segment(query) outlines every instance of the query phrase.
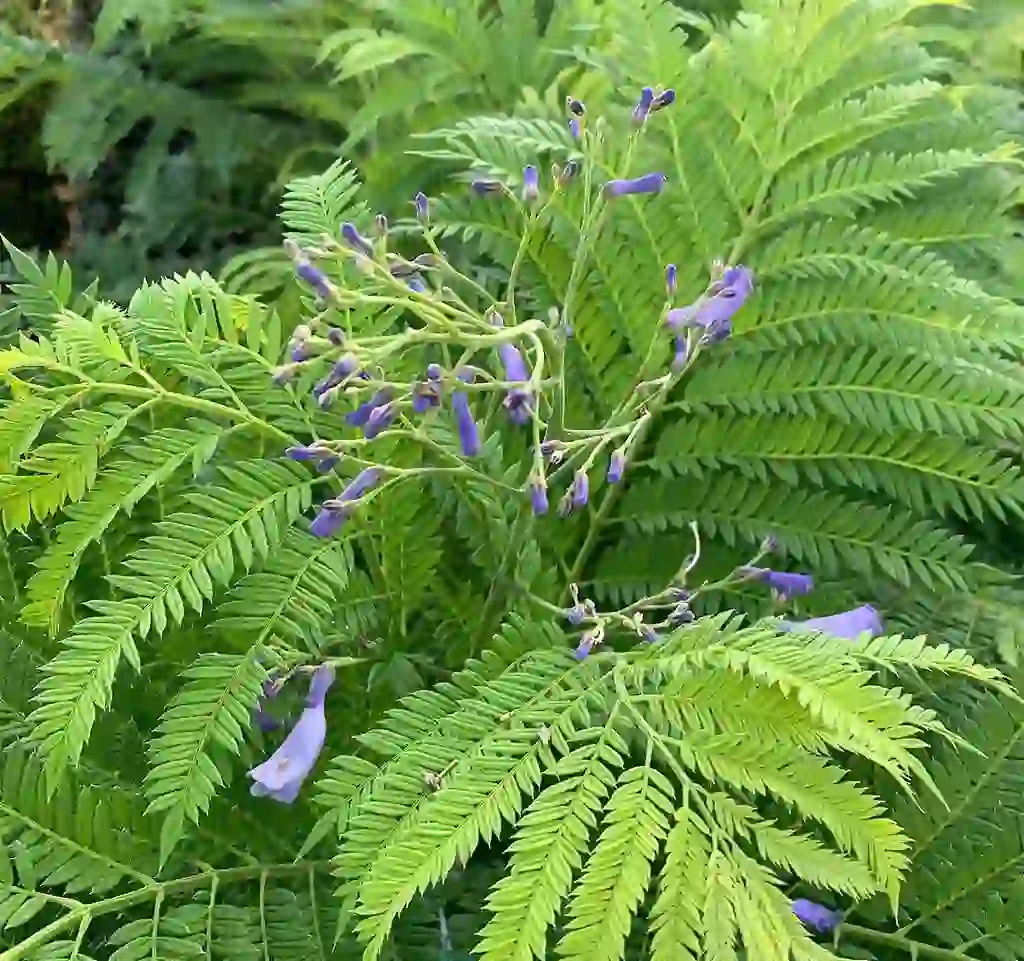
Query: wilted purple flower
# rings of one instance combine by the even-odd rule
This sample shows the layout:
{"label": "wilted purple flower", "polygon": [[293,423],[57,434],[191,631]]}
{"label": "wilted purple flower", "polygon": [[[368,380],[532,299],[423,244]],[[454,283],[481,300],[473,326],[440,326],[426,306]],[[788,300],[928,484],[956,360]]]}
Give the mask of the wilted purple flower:
{"label": "wilted purple flower", "polygon": [[471,189],[479,196],[487,196],[505,193],[505,185],[500,181],[488,179],[478,179],[471,181]]}
{"label": "wilted purple flower", "polygon": [[523,175],[523,184],[522,197],[523,201],[529,203],[535,201],[539,195],[539,176],[537,166],[529,165],[524,168]]}
{"label": "wilted purple flower", "polygon": [[295,266],[296,274],[304,281],[312,287],[319,297],[327,299],[333,295],[333,287],[325,274],[306,259],[297,261]]}
{"label": "wilted purple flower", "polygon": [[576,117],[581,117],[585,116],[586,110],[585,106],[582,101],[567,95],[566,102],[567,109],[570,114]]}
{"label": "wilted purple flower", "polygon": [[787,600],[792,597],[807,595],[813,588],[814,584],[813,577],[807,574],[775,571],[767,568],[745,567],[740,569],[740,573],[750,578],[767,584],[777,595],[780,600]]}
{"label": "wilted purple flower", "polygon": [[579,140],[582,134],[580,119],[574,116],[568,119],[568,125],[571,135],[574,140]]}
{"label": "wilted purple flower", "polygon": [[388,229],[388,221],[386,215],[379,213],[374,218],[374,231],[379,236],[386,236]]}
{"label": "wilted purple flower", "polygon": [[531,510],[535,516],[541,516],[548,513],[549,507],[546,484],[542,477],[534,477],[530,483]]}
{"label": "wilted purple flower", "polygon": [[[462,451],[465,456],[472,457],[478,454],[481,446],[478,428],[471,411],[467,394],[463,391],[455,391],[452,395],[452,407],[455,415],[456,425]],[[458,379],[466,383],[472,383],[475,375],[472,370],[464,369],[458,373]]]}
{"label": "wilted purple flower", "polygon": [[377,468],[365,468],[346,487],[337,498],[327,500],[321,505],[321,509],[311,523],[310,532],[313,536],[324,538],[332,536],[342,527],[351,514],[351,504],[359,499],[372,489],[380,481],[381,471]]}
{"label": "wilted purple flower", "polygon": [[580,165],[579,161],[575,159],[571,159],[565,165],[556,175],[556,181],[560,186],[564,186],[577,176],[580,170]]}
{"label": "wilted purple flower", "polygon": [[586,615],[586,609],[582,603],[578,603],[566,610],[566,619],[571,626],[578,626],[583,623]]}
{"label": "wilted purple flower", "polygon": [[368,441],[375,438],[392,424],[398,412],[397,407],[392,403],[386,403],[375,408],[371,413],[364,429],[364,435]]}
{"label": "wilted purple flower", "polygon": [[666,288],[669,297],[674,297],[677,291],[678,275],[677,266],[674,264],[667,264],[665,271]]}
{"label": "wilted purple flower", "polygon": [[574,652],[574,657],[578,660],[582,660],[588,656],[596,645],[603,639],[603,635],[599,628],[585,632],[582,636],[580,641]]}
{"label": "wilted purple flower", "polygon": [[842,916],[840,912],[829,909],[818,903],[805,899],[795,899],[791,905],[792,911],[797,918],[807,926],[821,933],[827,933],[831,931],[841,922]]}
{"label": "wilted purple flower", "polygon": [[341,235],[348,245],[356,251],[369,257],[373,256],[373,249],[372,244],[361,235],[355,225],[351,222],[344,222],[341,228]]}
{"label": "wilted purple flower", "polygon": [[665,90],[656,96],[653,101],[650,108],[650,112],[656,112],[674,103],[676,98],[676,94],[675,90],[670,88]]}
{"label": "wilted purple flower", "polygon": [[616,484],[620,482],[624,473],[626,465],[626,454],[624,448],[618,448],[611,455],[606,476],[607,483]]}
{"label": "wilted purple flower", "polygon": [[753,272],[740,265],[726,270],[722,280],[711,285],[708,293],[689,306],[668,311],[664,323],[673,330],[696,326],[704,329],[706,339],[710,342],[721,340],[728,336],[731,331],[731,319],[743,305],[753,289]]}
{"label": "wilted purple flower", "polygon": [[[529,380],[530,374],[521,351],[512,343],[502,343],[497,348],[505,373],[505,379],[512,382],[525,382]],[[530,420],[530,402],[532,398],[530,391],[519,388],[512,388],[507,394],[504,400],[504,405],[508,411],[510,420],[514,423],[522,425]]]}
{"label": "wilted purple flower", "polygon": [[426,195],[422,192],[417,192],[413,200],[417,219],[426,223],[429,219],[429,201]]}
{"label": "wilted purple flower", "polygon": [[869,605],[864,605],[849,611],[799,622],[784,622],[780,625],[783,630],[806,631],[819,631],[836,637],[854,640],[866,633],[873,637],[882,634],[884,629],[880,616],[875,608]]}
{"label": "wilted purple flower", "polygon": [[632,112],[632,123],[637,126],[642,126],[647,118],[654,100],[654,90],[650,87],[643,87],[639,99]]}
{"label": "wilted purple flower", "polygon": [[418,383],[413,387],[412,396],[412,408],[415,413],[422,414],[432,407],[439,406],[441,394],[440,382],[442,375],[442,371],[439,365],[431,362],[426,369],[427,381]]}
{"label": "wilted purple flower", "polygon": [[374,410],[386,404],[391,400],[392,394],[391,389],[383,388],[375,393],[372,398],[362,404],[355,410],[345,415],[346,422],[351,426],[360,427],[366,426]]}
{"label": "wilted purple flower", "polygon": [[620,179],[608,181],[603,188],[605,197],[611,197],[635,194],[658,194],[668,179],[663,173],[650,173],[639,177],[630,179]]}
{"label": "wilted purple flower", "polygon": [[577,509],[586,506],[589,498],[589,478],[587,474],[584,470],[579,470],[575,473],[572,488],[572,506]]}
{"label": "wilted purple flower", "polygon": [[326,721],[324,704],[327,691],[334,679],[333,667],[324,664],[313,674],[305,709],[287,737],[269,759],[248,772],[252,780],[251,795],[259,797],[266,796],[283,803],[292,803],[297,797],[302,784],[313,768],[323,747],[326,734]]}

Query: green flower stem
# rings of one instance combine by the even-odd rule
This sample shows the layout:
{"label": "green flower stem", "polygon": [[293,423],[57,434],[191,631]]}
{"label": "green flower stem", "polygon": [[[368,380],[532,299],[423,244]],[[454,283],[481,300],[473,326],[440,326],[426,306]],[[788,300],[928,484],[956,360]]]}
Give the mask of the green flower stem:
{"label": "green flower stem", "polygon": [[836,941],[841,940],[845,934],[853,940],[879,944],[907,953],[914,957],[930,958],[936,961],[972,961],[971,956],[959,951],[939,947],[907,938],[899,934],[880,931],[844,922],[836,930]]}
{"label": "green flower stem", "polygon": [[329,870],[330,861],[261,865],[206,871],[174,880],[149,885],[90,904],[79,904],[66,914],[41,928],[24,940],[0,953],[0,961],[20,961],[70,928],[86,923],[99,916],[120,912],[150,900],[160,899],[201,888],[216,881],[218,885],[227,883],[242,882],[262,877],[303,874],[311,870]]}

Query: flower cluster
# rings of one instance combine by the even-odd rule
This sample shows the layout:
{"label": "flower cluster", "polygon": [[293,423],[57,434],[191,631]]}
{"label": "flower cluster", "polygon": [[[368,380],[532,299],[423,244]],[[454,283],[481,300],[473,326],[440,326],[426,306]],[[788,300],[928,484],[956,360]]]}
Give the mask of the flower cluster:
{"label": "flower cluster", "polygon": [[[672,392],[703,352],[731,336],[734,318],[755,291],[754,273],[747,265],[714,262],[706,288],[688,304],[678,306],[679,272],[675,264],[665,266],[666,306],[650,323],[650,348],[628,395],[602,425],[585,427],[566,424],[566,352],[572,327],[574,283],[570,281],[563,304],[546,318],[521,317],[515,291],[520,265],[537,231],[548,229],[550,207],[563,192],[584,189],[593,181],[581,171],[603,169],[604,123],[589,128],[585,103],[569,96],[565,116],[580,153],[552,166],[549,181],[535,164],[527,164],[517,185],[486,171],[472,173],[468,189],[477,199],[516,205],[525,227],[503,296],[495,296],[456,269],[441,249],[431,221],[431,202],[422,192],[411,200],[415,218],[401,237],[403,245],[418,236],[426,249],[417,253],[392,250],[387,217],[378,214],[367,236],[352,222],[340,224],[336,236],[323,236],[316,248],[287,243],[297,276],[316,296],[317,317],[294,331],[286,361],[274,373],[275,382],[301,384],[324,412],[342,408],[336,436],[289,447],[285,456],[312,464],[337,491],[322,502],[309,530],[317,537],[335,536],[358,511],[384,491],[410,477],[436,474],[471,475],[504,491],[519,489],[524,507],[538,518],[550,512],[549,492],[558,485],[557,515],[567,517],[585,512],[602,478],[611,497]],[[568,622],[581,630],[576,656],[585,657],[616,631],[624,630],[648,643],[694,619],[690,604],[698,594],[739,580],[765,584],[780,603],[808,594],[814,585],[810,575],[758,567],[759,555],[724,582],[690,591],[685,584],[699,557],[699,536],[697,551],[663,592],[616,611],[603,613],[574,586]],[[644,87],[633,107],[625,169],[595,186],[585,206],[573,276],[579,276],[592,241],[619,198],[657,197],[672,185],[661,171],[630,172],[634,144],[658,113],[675,103],[675,91]],[[494,477],[477,460],[502,422],[525,435],[530,456],[513,485],[508,472]],[[801,623],[782,622],[782,630],[820,630],[845,636],[882,629],[863,610]],[[397,466],[385,439],[419,446],[426,454],[414,469]],[[350,326],[353,307],[390,319],[390,328],[369,332]]]}

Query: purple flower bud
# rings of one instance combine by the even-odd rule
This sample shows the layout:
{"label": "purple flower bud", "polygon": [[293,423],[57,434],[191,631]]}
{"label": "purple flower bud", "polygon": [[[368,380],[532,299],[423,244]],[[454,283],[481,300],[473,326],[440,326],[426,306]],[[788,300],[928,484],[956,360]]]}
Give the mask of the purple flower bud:
{"label": "purple flower bud", "polygon": [[379,468],[370,467],[362,470],[347,486],[337,498],[338,502],[344,503],[357,500],[376,487],[383,475]]}
{"label": "purple flower bud", "polygon": [[[468,457],[476,456],[480,450],[481,444],[477,425],[473,418],[467,394],[463,391],[455,391],[452,395],[452,407],[454,412],[457,430],[463,454]],[[464,369],[458,373],[458,379],[466,383],[472,383],[475,375],[472,370]]]}
{"label": "purple flower bud", "polygon": [[653,101],[650,107],[650,112],[656,112],[675,103],[676,95],[675,90],[670,88],[660,93]]}
{"label": "purple flower bud", "polygon": [[582,101],[569,96],[566,99],[566,104],[568,112],[572,115],[579,118],[585,117],[586,109]]}
{"label": "purple flower bud", "polygon": [[674,355],[671,365],[673,370],[681,370],[686,364],[689,352],[689,347],[687,339],[684,335],[676,335],[674,343]]}
{"label": "purple flower bud", "polygon": [[355,373],[359,363],[353,354],[346,354],[337,360],[326,378],[315,385],[312,392],[314,397],[320,401],[322,405],[326,406],[327,400],[326,396],[328,391],[342,383]]}
{"label": "purple flower bud", "polygon": [[324,299],[330,298],[333,292],[332,286],[326,275],[307,260],[303,259],[298,261],[295,266],[296,274],[304,281],[312,287],[318,296]]}
{"label": "purple flower bud", "polygon": [[417,192],[413,200],[417,219],[422,222],[429,222],[429,201],[426,195],[422,192]]}
{"label": "purple flower bud", "polygon": [[363,433],[368,441],[374,439],[391,425],[397,415],[397,407],[391,402],[375,408],[370,415]]}
{"label": "purple flower bud", "polygon": [[582,470],[578,470],[574,477],[572,488],[572,508],[577,509],[586,506],[589,498],[589,479],[587,473]]}
{"label": "purple flower bud", "polygon": [[308,462],[319,461],[323,456],[323,452],[320,448],[313,446],[291,446],[286,449],[285,453],[287,458],[299,462]]}
{"label": "purple flower bud", "polygon": [[310,533],[314,536],[320,538],[327,538],[332,536],[344,525],[351,513],[350,509],[343,507],[328,508],[322,507],[310,525]]}
{"label": "purple flower bud", "polygon": [[665,271],[666,288],[669,298],[674,297],[677,291],[678,275],[676,264],[667,264]]}
{"label": "purple flower bud", "polygon": [[524,202],[530,203],[536,200],[539,195],[539,176],[537,167],[532,165],[524,167],[522,198]]}
{"label": "purple flower bud", "polygon": [[313,676],[304,711],[284,741],[269,759],[248,772],[252,780],[251,795],[259,797],[266,796],[283,803],[292,803],[297,797],[302,784],[313,768],[323,747],[326,735],[326,721],[324,705],[326,693],[334,678],[333,669],[324,664]]}
{"label": "purple flower bud", "polygon": [[312,344],[307,341],[302,341],[293,346],[290,353],[290,359],[297,364],[315,357],[317,352]]}
{"label": "purple flower bud", "polygon": [[574,116],[567,121],[571,136],[575,140],[579,140],[582,133],[580,119]]}
{"label": "purple flower bud", "polygon": [[874,637],[883,633],[884,628],[878,612],[871,605],[865,605],[849,611],[799,622],[784,622],[779,626],[784,630],[807,631],[817,631],[837,637],[854,640],[865,634]]}
{"label": "purple flower bud", "polygon": [[471,188],[476,195],[481,196],[489,196],[504,193],[505,189],[504,185],[501,181],[486,179],[474,179],[471,183]]}
{"label": "purple flower bud", "polygon": [[317,465],[318,473],[325,474],[332,472],[340,463],[340,457],[334,455],[323,458]]}
{"label": "purple flower bud", "polygon": [[546,486],[544,479],[535,477],[531,480],[530,485],[531,508],[534,515],[539,516],[547,514],[549,509],[549,505]]}
{"label": "purple flower bud", "polygon": [[805,899],[797,899],[792,902],[791,907],[795,916],[807,926],[821,933],[829,933],[841,922],[842,916],[840,912],[829,909],[818,903]]}
{"label": "purple flower bud", "polygon": [[643,87],[639,99],[632,112],[632,121],[635,126],[642,126],[647,118],[654,100],[654,90],[650,87]]}
{"label": "purple flower bud", "polygon": [[779,599],[783,601],[793,597],[807,595],[813,588],[814,584],[813,577],[807,574],[784,572],[779,572],[766,568],[743,567],[739,569],[741,574],[755,580],[766,584],[775,592]]}
{"label": "purple flower bud", "polygon": [[668,178],[662,173],[650,173],[636,178],[628,179],[611,180],[604,185],[603,192],[606,197],[612,197],[635,194],[659,194]]}
{"label": "purple flower bud", "polygon": [[351,426],[360,427],[366,426],[374,410],[388,403],[392,395],[390,389],[385,388],[376,392],[372,398],[362,404],[355,410],[349,413],[345,417],[346,422]]}
{"label": "purple flower bud", "polygon": [[353,223],[349,222],[344,222],[341,228],[341,236],[351,248],[368,257],[372,257],[374,252],[372,246],[369,241],[364,238]]}
{"label": "purple flower bud", "polygon": [[421,294],[425,294],[428,293],[428,289],[422,276],[418,274],[413,274],[406,282],[407,287],[414,292]]}
{"label": "purple flower bud", "polygon": [[345,340],[345,334],[340,328],[332,327],[327,332],[327,338],[330,344],[334,346],[342,346]]}
{"label": "purple flower bud", "polygon": [[426,371],[427,378],[432,381],[438,382],[442,379],[443,371],[439,364],[435,363],[432,363],[427,366]]}
{"label": "purple flower bud", "polygon": [[693,622],[695,618],[688,605],[684,602],[677,605],[668,615],[668,621],[674,625],[679,625]]}
{"label": "purple flower bud", "polygon": [[612,454],[610,459],[606,477],[607,482],[611,484],[616,484],[620,482],[623,476],[626,465],[626,454],[624,448],[618,448]]}

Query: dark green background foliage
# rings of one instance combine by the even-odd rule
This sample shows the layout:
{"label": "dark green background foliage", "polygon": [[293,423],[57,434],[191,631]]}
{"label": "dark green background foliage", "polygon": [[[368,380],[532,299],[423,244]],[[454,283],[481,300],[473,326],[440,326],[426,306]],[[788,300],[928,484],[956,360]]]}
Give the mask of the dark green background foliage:
{"label": "dark green background foliage", "polygon": [[[1014,4],[983,4],[973,13],[906,0],[752,0],[741,8],[644,0],[255,2],[242,0],[110,0],[92,7],[13,5],[0,37],[5,313],[0,314],[0,656],[0,959],[372,958],[635,959],[1017,958],[1024,954],[1023,711],[1011,691],[1021,644],[1024,386],[1019,134],[1021,22]],[[631,157],[631,171],[664,170],[669,184],[659,197],[621,199],[588,238],[567,356],[575,422],[598,425],[631,388],[660,320],[665,263],[679,264],[681,304],[701,293],[713,258],[752,266],[758,283],[729,340],[711,349],[669,399],[619,489],[596,482],[590,511],[530,524],[524,498],[463,478],[388,489],[335,541],[309,535],[311,508],[340,482],[282,459],[285,446],[339,433],[339,415],[318,410],[302,388],[269,386],[291,332],[313,309],[278,244],[282,234],[307,245],[385,210],[397,245],[417,254],[409,198],[426,189],[440,242],[455,263],[498,299],[518,248],[523,218],[511,198],[476,198],[465,187],[471,171],[519,187],[524,164],[563,162],[575,152],[562,112],[569,91],[607,120],[604,179],[624,172],[631,104],[644,83],[676,87],[679,102],[651,120]],[[818,584],[799,617],[873,602],[903,639],[794,641],[758,619],[774,611],[766,592],[750,585],[701,600],[700,619],[659,646],[575,662],[569,628],[529,598],[564,605],[570,581],[607,609],[663,589],[692,549],[691,524],[702,534],[700,579],[720,579],[776,536],[787,568],[814,572]],[[277,744],[249,721],[268,668],[339,659],[319,777],[290,809],[248,795],[245,773]],[[521,307],[541,318],[568,298],[586,185],[578,183],[548,207],[524,252]],[[526,443],[491,421],[479,470],[521,487]],[[849,910],[835,943],[811,940],[786,906],[801,895]],[[347,318],[359,334],[394,332],[401,315],[362,308]],[[404,467],[425,464],[423,452],[394,444],[379,455]],[[443,418],[429,427],[436,450],[457,449]],[[290,684],[281,710],[299,708]]]}

